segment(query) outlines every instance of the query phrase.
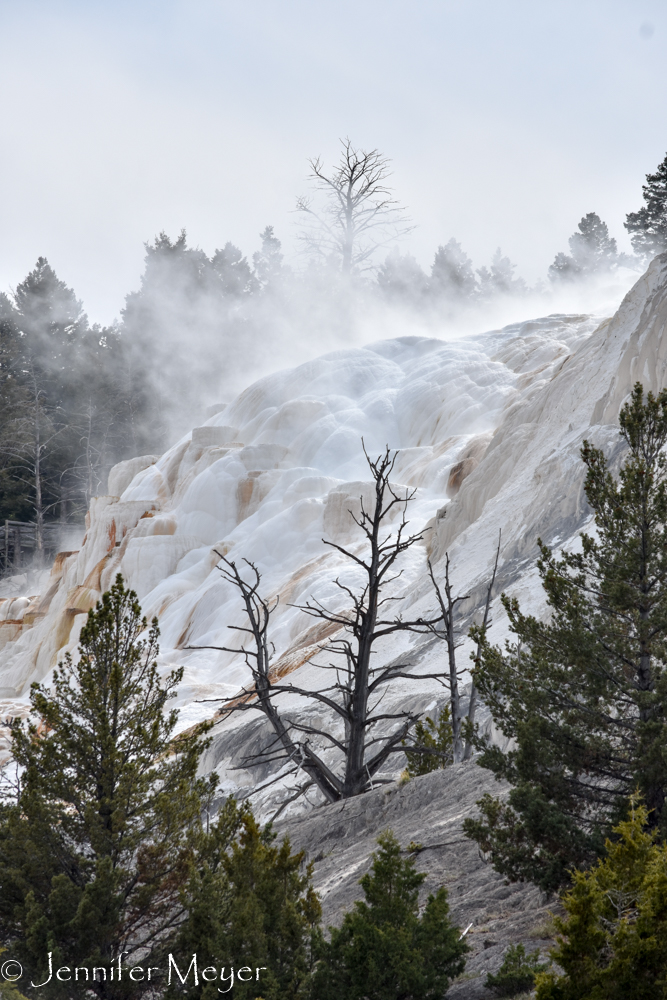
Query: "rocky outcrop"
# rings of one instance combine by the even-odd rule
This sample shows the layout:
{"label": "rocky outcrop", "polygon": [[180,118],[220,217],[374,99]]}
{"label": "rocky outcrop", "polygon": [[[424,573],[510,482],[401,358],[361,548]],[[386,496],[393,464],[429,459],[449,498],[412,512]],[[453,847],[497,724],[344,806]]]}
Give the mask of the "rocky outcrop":
{"label": "rocky outcrop", "polygon": [[559,907],[557,900],[548,900],[536,887],[525,884],[509,884],[481,858],[476,844],[465,837],[461,825],[463,818],[476,812],[475,802],[483,793],[502,794],[506,788],[471,761],[404,782],[396,782],[344,802],[318,808],[302,818],[275,824],[280,836],[288,835],[294,848],[305,851],[307,859],[313,862],[314,884],[322,900],[324,925],[338,925],[355,900],[364,898],[358,881],[369,868],[378,833],[391,828],[406,851],[412,844],[417,870],[428,873],[419,898],[422,906],[429,893],[446,886],[453,919],[465,934],[471,949],[464,974],[448,993],[452,1000],[489,1000],[494,995],[483,987],[487,972],[497,972],[508,944],[523,943],[528,952],[539,948],[545,956],[553,941],[550,914]]}

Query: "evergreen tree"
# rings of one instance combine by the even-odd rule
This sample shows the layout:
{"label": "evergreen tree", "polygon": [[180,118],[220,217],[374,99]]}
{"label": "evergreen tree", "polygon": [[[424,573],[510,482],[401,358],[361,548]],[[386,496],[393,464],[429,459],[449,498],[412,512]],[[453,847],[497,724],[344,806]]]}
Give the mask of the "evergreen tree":
{"label": "evergreen tree", "polygon": [[549,276],[551,280],[579,278],[610,269],[620,262],[615,239],[609,237],[607,225],[594,213],[589,213],[580,220],[577,231],[569,239],[571,256],[561,253],[557,254],[553,264],[549,267]]}
{"label": "evergreen tree", "polygon": [[430,290],[433,295],[440,296],[447,299],[459,300],[474,299],[477,291],[477,283],[471,261],[464,252],[460,244],[451,238],[445,246],[439,246],[436,252],[431,271]]}
{"label": "evergreen tree", "polygon": [[412,254],[402,254],[395,248],[387,257],[378,270],[377,281],[380,288],[389,299],[415,304],[423,300],[428,288],[428,278]]}
{"label": "evergreen tree", "polygon": [[57,515],[57,506],[61,498],[63,479],[70,465],[75,442],[70,409],[81,374],[78,358],[81,345],[88,329],[88,321],[75,294],[55,273],[45,258],[39,257],[35,267],[17,287],[14,296],[13,319],[17,329],[16,351],[12,360],[12,377],[22,388],[22,397],[9,416],[5,447],[16,481],[28,485],[32,519],[36,524],[37,558],[41,561],[44,544],[44,522]]}
{"label": "evergreen tree", "polygon": [[[32,722],[12,727],[12,754],[22,773],[15,801],[4,801],[0,810],[0,938],[22,962],[35,983],[46,980],[48,953],[52,954],[54,966],[109,967],[125,954],[128,962],[146,964],[162,940],[172,932],[184,913],[180,898],[203,835],[200,813],[215,784],[195,777],[205,743],[199,728],[173,739],[178,712],[166,708],[182,675],[182,667],[161,681],[156,666],[158,630],[155,618],[146,639],[140,639],[148,627],[134,593],[125,589],[121,576],[90,613],[81,633],[80,658],[75,665],[69,656],[56,668],[51,692],[35,684],[31,688]],[[44,985],[43,996],[82,996],[92,991],[105,998],[125,996],[130,984],[104,980]]]}
{"label": "evergreen tree", "polygon": [[564,974],[553,971],[538,973],[536,1000],[658,1000],[667,998],[667,846],[656,844],[654,835],[646,831],[648,812],[634,801],[630,818],[614,828],[615,839],[606,841],[607,856],[588,872],[573,872],[573,887],[560,898],[567,917],[554,919],[560,940],[551,955]]}
{"label": "evergreen tree", "polygon": [[33,506],[31,500],[31,484],[18,474],[16,458],[16,453],[26,445],[25,428],[19,429],[16,425],[17,416],[23,412],[27,399],[16,364],[20,353],[19,332],[16,314],[13,305],[7,296],[0,292],[0,521],[7,519],[26,521],[33,516]]}
{"label": "evergreen tree", "polygon": [[379,849],[373,856],[372,870],[360,880],[366,902],[356,902],[352,911],[346,914],[341,927],[330,929],[330,941],[321,943],[321,957],[314,978],[314,995],[320,1000],[442,1000],[453,978],[462,972],[468,947],[457,928],[450,923],[446,889],[442,888],[430,895],[420,917],[417,894],[427,874],[416,872],[413,858],[402,859],[400,844],[389,830],[378,838]]}
{"label": "evergreen tree", "polygon": [[651,825],[664,837],[667,833],[667,755],[667,468],[667,390],[644,398],[639,382],[620,414],[620,432],[629,452],[617,480],[610,474],[604,454],[585,441],[581,454],[587,468],[584,492],[595,515],[596,537],[582,534],[582,550],[556,558],[542,542],[538,568],[551,612],[548,622],[523,614],[515,598],[502,597],[516,641],[502,650],[487,643],[483,634],[475,681],[498,726],[515,744],[505,755],[496,747],[486,746],[479,762],[513,785],[507,805],[488,795],[481,800],[482,819],[464,821],[465,832],[490,852],[495,868],[511,879],[528,879],[549,890],[568,880],[570,867],[589,865],[603,849],[605,834],[625,813],[629,796],[639,787],[645,798]]}
{"label": "evergreen tree", "polygon": [[117,328],[90,327],[75,293],[59,279],[44,257],[39,259],[34,269],[18,286],[12,300],[0,295],[0,514],[13,519],[36,522],[38,547],[44,540],[44,525],[54,519],[82,518],[91,496],[104,486],[110,465],[136,452],[132,423],[142,416],[127,379],[128,358]]}
{"label": "evergreen tree", "polygon": [[256,251],[253,255],[253,266],[256,278],[261,288],[273,287],[280,280],[284,268],[283,261],[283,255],[281,251],[281,241],[274,235],[274,226],[266,226],[260,236],[262,242],[260,251]]}
{"label": "evergreen tree", "polygon": [[427,716],[423,721],[418,721],[415,726],[414,739],[414,744],[419,747],[430,749],[438,752],[431,754],[406,750],[406,757],[408,762],[406,770],[409,776],[413,777],[423,775],[444,767],[453,762],[453,736],[451,720],[451,708],[449,703],[444,706],[439,714],[435,719]]}
{"label": "evergreen tree", "polygon": [[[278,845],[269,826],[261,830],[247,807],[239,808],[229,801],[221,812],[217,826],[224,832],[217,850],[210,850],[188,885],[187,896],[188,915],[174,949],[186,959],[197,953],[199,966],[225,964],[252,968],[252,977],[235,982],[233,996],[239,1000],[251,1000],[260,995],[265,1000],[298,1000],[309,996],[311,976],[311,954],[314,935],[320,919],[321,908],[311,883],[311,866],[304,867],[304,852],[292,854],[288,838]],[[187,997],[213,998],[218,995],[219,982],[211,981],[189,989]],[[240,836],[230,838],[229,834],[240,827]],[[256,970],[262,969],[258,985]]]}
{"label": "evergreen tree", "polygon": [[67,348],[76,338],[81,329],[87,327],[87,318],[83,312],[82,304],[76,297],[72,289],[59,279],[45,257],[40,257],[34,268],[16,288],[14,299],[22,334],[32,346],[32,356],[39,361],[40,352],[43,358],[40,367],[54,378],[66,376],[66,367],[69,356]]}
{"label": "evergreen tree", "polygon": [[538,949],[526,955],[524,946],[520,944],[515,946],[510,945],[504,956],[503,963],[496,974],[487,974],[485,982],[486,988],[501,997],[515,997],[520,994],[533,990],[537,974],[547,969],[547,964],[539,961],[540,953]]}
{"label": "evergreen tree", "polygon": [[[221,366],[211,363],[212,354],[224,359],[223,369],[229,369],[232,355],[246,339],[248,323],[242,305],[259,286],[247,261],[237,247],[229,242],[210,259],[201,249],[188,247],[186,234],[184,230],[174,241],[163,232],[150,244],[146,244],[145,267],[139,290],[128,295],[122,314],[121,336],[126,340],[132,368],[132,398],[138,400],[144,417],[137,427],[142,431],[137,451],[158,451],[165,447],[174,417],[179,420],[178,430],[200,417],[203,398],[219,398]],[[183,344],[198,348],[189,352],[189,363],[184,366],[181,361]]]}
{"label": "evergreen tree", "polygon": [[[16,981],[12,978],[4,979],[0,977],[0,1000],[26,1000],[25,996],[21,993],[16,985]],[[5,970],[10,977],[21,975],[17,966],[11,966],[5,967],[4,963],[8,960],[8,954],[6,949],[0,947],[0,963],[3,967],[3,974]],[[4,952],[4,959],[2,957]]]}
{"label": "evergreen tree", "polygon": [[654,174],[646,174],[647,183],[642,187],[644,206],[637,211],[626,216],[625,228],[629,232],[634,250],[641,257],[650,258],[667,250],[667,154]]}
{"label": "evergreen tree", "polygon": [[479,291],[481,296],[486,298],[501,294],[506,295],[523,295],[526,291],[526,286],[523,279],[514,277],[515,266],[507,256],[503,256],[501,249],[497,248],[492,259],[490,269],[483,267],[477,271],[479,278]]}
{"label": "evergreen tree", "polygon": [[258,283],[247,260],[242,254],[241,250],[230,242],[227,242],[222,250],[216,250],[211,261],[212,270],[218,279],[223,296],[229,296],[238,298],[249,295],[257,290]]}

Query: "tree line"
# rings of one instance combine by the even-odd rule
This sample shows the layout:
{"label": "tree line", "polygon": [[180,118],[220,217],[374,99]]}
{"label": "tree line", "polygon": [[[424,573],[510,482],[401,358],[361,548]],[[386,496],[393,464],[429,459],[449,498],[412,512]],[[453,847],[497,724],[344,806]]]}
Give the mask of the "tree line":
{"label": "tree line", "polygon": [[[327,172],[319,159],[311,161],[312,196],[298,199],[296,216],[304,221],[298,242],[308,264],[299,272],[285,263],[280,241],[270,225],[260,235],[260,247],[249,260],[231,241],[210,255],[188,244],[185,232],[172,239],[163,232],[147,245],[139,289],[127,295],[119,321],[105,328],[89,322],[81,302],[43,257],[11,294],[0,294],[0,519],[35,522],[37,550],[43,548],[43,525],[49,521],[80,522],[92,496],[104,491],[109,468],[120,460],[143,453],[158,453],[190,422],[202,418],[202,399],[218,399],[223,373],[236,372],[228,387],[237,389],[252,356],[277,339],[280,322],[289,330],[295,323],[295,302],[321,300],[332,324],[343,306],[341,288],[362,290],[394,305],[455,309],[505,295],[522,295],[529,290],[509,258],[498,249],[488,267],[476,269],[455,239],[437,248],[429,276],[410,254],[401,254],[396,245],[413,228],[389,185],[389,161],[376,150],[360,151],[344,140],[340,162]],[[558,253],[548,273],[552,282],[575,281],[622,266],[644,266],[651,257],[667,248],[667,156],[643,188],[644,206],[625,219],[636,257],[619,253],[607,227],[594,212],[585,215],[569,242],[570,253]],[[183,364],[183,344],[196,343]]]}

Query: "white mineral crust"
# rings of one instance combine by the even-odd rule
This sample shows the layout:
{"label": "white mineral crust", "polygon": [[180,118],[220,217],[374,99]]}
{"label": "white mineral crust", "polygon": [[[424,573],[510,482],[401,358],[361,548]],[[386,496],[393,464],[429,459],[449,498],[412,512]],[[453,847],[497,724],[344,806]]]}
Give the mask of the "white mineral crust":
{"label": "white mineral crust", "polygon": [[[413,530],[426,528],[425,539],[404,557],[395,610],[411,617],[435,609],[426,569],[427,551],[437,568],[448,550],[456,592],[472,595],[464,610],[471,616],[482,602],[500,528],[502,539],[497,591],[514,592],[531,612],[545,611],[535,565],[538,536],[551,546],[573,545],[590,516],[583,493],[582,439],[587,438],[617,458],[620,453],[617,415],[635,380],[654,391],[666,385],[667,255],[657,258],[624,299],[612,320],[584,315],[552,315],[476,336],[446,340],[407,336],[329,354],[262,379],[160,457],[144,456],[117,465],[109,475],[109,495],[93,499],[81,550],[57,558],[48,587],[40,596],[0,599],[0,718],[25,713],[30,682],[45,681],[66,650],[74,654],[85,614],[119,573],[138,594],[146,616],[160,618],[161,668],[185,667],[177,701],[181,728],[214,714],[218,705],[206,700],[233,696],[250,678],[242,654],[186,647],[240,645],[240,634],[227,626],[245,624],[238,593],[220,577],[217,552],[255,562],[262,574],[263,595],[279,601],[271,623],[276,665],[302,686],[322,683],[322,624],[297,607],[312,599],[338,610],[345,605],[333,579],[353,585],[360,579],[323,537],[351,547],[360,543],[350,512],[371,485],[360,442],[375,456],[387,445],[398,450],[394,482],[417,489],[409,514]],[[251,711],[219,722],[212,759],[228,788],[252,785],[258,777],[231,769],[233,742],[259,716]],[[417,671],[432,671],[444,651],[422,637],[404,635],[378,650],[378,663],[411,651]],[[433,683],[400,681],[392,702],[418,693],[423,707],[443,694]],[[496,596],[492,634],[500,642],[507,628]],[[287,711],[313,711],[296,697],[283,700]]]}

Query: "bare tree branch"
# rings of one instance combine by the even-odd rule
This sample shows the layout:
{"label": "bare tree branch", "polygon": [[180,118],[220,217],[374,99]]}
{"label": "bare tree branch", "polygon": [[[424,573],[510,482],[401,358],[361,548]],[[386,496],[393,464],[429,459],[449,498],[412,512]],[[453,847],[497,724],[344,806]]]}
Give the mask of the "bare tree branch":
{"label": "bare tree branch", "polygon": [[385,182],[390,175],[389,160],[376,149],[367,151],[353,147],[350,139],[341,140],[342,154],[338,164],[330,174],[326,173],[320,158],[309,160],[310,177],[316,191],[324,196],[322,207],[315,210],[311,198],[301,197],[297,200],[296,211],[305,217],[305,226],[298,238],[304,253],[325,260],[335,259],[339,262],[342,272],[348,274],[354,270],[366,270],[372,267],[371,258],[379,249],[386,248],[405,236],[415,228]]}
{"label": "bare tree branch", "polygon": [[[234,562],[221,555],[220,572],[241,594],[248,621],[248,627],[231,626],[253,637],[252,646],[233,650],[229,647],[211,647],[243,654],[251,672],[254,685],[224,702],[223,712],[255,709],[267,716],[283,754],[271,759],[290,759],[300,766],[330,802],[362,793],[372,787],[374,777],[392,753],[402,752],[402,743],[420,716],[410,711],[388,712],[377,711],[390,685],[399,678],[415,682],[423,676],[412,673],[407,663],[395,663],[389,667],[373,668],[372,661],[376,640],[399,631],[431,631],[440,619],[380,618],[379,611],[394,596],[384,591],[400,579],[400,572],[389,572],[403,552],[423,538],[423,533],[407,534],[407,507],[415,492],[394,486],[390,481],[397,455],[388,448],[375,460],[366,455],[374,486],[373,505],[367,510],[362,498],[359,516],[351,515],[365,538],[366,552],[360,555],[337,543],[328,543],[361,570],[364,578],[358,591],[336,580],[349,606],[343,610],[331,610],[314,599],[301,608],[305,613],[338,627],[345,635],[331,638],[320,647],[338,660],[319,668],[336,672],[334,684],[314,690],[275,679],[269,668],[268,626],[273,607],[259,595],[260,575],[255,565],[244,559],[251,575],[242,575]],[[343,735],[303,720],[286,722],[276,704],[283,695],[295,695],[325,707],[342,721]],[[338,760],[330,765],[308,739],[313,738]],[[244,765],[267,761],[266,751],[244,760]],[[396,511],[401,515],[391,527],[389,520]],[[442,681],[442,676],[431,673],[423,677]]]}

